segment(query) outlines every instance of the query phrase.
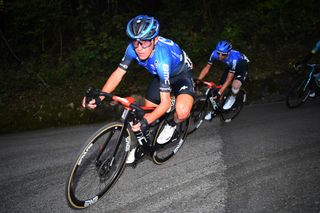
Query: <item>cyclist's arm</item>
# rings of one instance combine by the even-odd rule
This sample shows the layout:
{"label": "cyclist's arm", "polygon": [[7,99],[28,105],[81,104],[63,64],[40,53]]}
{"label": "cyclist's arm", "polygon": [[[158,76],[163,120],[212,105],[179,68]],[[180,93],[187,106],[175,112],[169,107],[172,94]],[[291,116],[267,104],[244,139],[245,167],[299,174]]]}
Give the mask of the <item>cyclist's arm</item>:
{"label": "cyclist's arm", "polygon": [[121,81],[123,77],[126,73],[126,71],[119,67],[110,75],[110,76],[106,82],[102,89],[102,91],[109,93],[113,92],[117,86],[118,86]]}
{"label": "cyclist's arm", "polygon": [[198,78],[198,79],[202,80],[208,73],[212,66],[212,63],[217,60],[217,54],[215,50],[211,53],[211,54],[207,64],[202,70]]}
{"label": "cyclist's arm", "polygon": [[144,116],[148,122],[149,124],[153,122],[157,119],[159,118],[170,108],[171,102],[170,92],[160,92],[160,103],[155,109],[155,110],[150,113],[149,113]]}
{"label": "cyclist's arm", "polygon": [[159,52],[157,56],[157,58],[161,59],[161,61],[158,61],[157,72],[159,78],[160,88],[159,87],[160,93],[160,104],[156,107],[154,111],[149,114],[145,115],[145,117],[147,120],[149,124],[153,122],[157,119],[161,117],[170,107],[170,99],[171,101],[170,94],[171,90],[170,81],[170,75],[171,65],[172,60],[171,56],[166,53],[168,52]]}
{"label": "cyclist's arm", "polygon": [[210,69],[212,66],[212,64],[207,64],[202,70],[199,75],[198,79],[202,80],[208,73]]}
{"label": "cyclist's arm", "polygon": [[222,86],[219,91],[220,94],[224,94],[223,93],[226,89],[231,83],[234,77],[234,73],[230,72],[229,71],[226,79],[226,80]]}
{"label": "cyclist's arm", "polygon": [[[121,81],[122,78],[126,72],[122,69],[119,66],[111,75],[106,82],[102,89],[102,91],[109,93],[111,93],[117,86]],[[94,99],[92,100],[87,104],[86,103],[86,97],[84,97],[82,102],[82,106],[84,107],[88,106],[89,108],[94,109],[96,106],[96,102]],[[105,97],[103,96],[98,97],[102,100],[104,100]]]}

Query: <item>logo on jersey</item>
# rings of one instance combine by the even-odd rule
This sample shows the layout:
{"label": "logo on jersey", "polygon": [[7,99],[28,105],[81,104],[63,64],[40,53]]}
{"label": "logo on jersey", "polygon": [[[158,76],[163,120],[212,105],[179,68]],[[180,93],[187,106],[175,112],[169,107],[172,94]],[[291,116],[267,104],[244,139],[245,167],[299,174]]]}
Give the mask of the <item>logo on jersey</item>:
{"label": "logo on jersey", "polygon": [[121,67],[126,70],[128,67],[128,65],[120,63],[120,67]]}
{"label": "logo on jersey", "polygon": [[236,68],[237,61],[235,60],[233,60],[232,63],[232,69],[235,70]]}
{"label": "logo on jersey", "polygon": [[158,66],[158,63],[156,59],[154,62],[155,68],[159,67]]}
{"label": "logo on jersey", "polygon": [[163,64],[162,67],[163,71],[164,79],[166,85],[170,85],[170,81],[169,80],[170,76],[169,72],[169,68],[168,64]]}
{"label": "logo on jersey", "polygon": [[188,86],[185,85],[183,86],[178,90],[181,91],[189,88],[188,87]]}
{"label": "logo on jersey", "polygon": [[163,64],[163,66],[162,67],[164,72],[169,72],[169,68],[168,64]]}

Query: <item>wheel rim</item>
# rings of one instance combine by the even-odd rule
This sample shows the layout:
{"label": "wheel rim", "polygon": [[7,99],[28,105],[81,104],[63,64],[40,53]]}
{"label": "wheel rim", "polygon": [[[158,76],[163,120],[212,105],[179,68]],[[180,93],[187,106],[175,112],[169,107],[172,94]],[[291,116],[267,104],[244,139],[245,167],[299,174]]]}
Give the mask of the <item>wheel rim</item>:
{"label": "wheel rim", "polygon": [[107,192],[116,181],[122,172],[127,154],[127,143],[130,142],[130,133],[127,131],[121,141],[127,141],[120,144],[119,149],[114,158],[109,156],[114,151],[115,147],[114,143],[116,142],[120,134],[120,131],[122,126],[119,124],[101,132],[94,138],[92,138],[90,143],[83,150],[74,167],[69,179],[68,186],[68,199],[73,208],[85,208],[95,203],[102,196]]}

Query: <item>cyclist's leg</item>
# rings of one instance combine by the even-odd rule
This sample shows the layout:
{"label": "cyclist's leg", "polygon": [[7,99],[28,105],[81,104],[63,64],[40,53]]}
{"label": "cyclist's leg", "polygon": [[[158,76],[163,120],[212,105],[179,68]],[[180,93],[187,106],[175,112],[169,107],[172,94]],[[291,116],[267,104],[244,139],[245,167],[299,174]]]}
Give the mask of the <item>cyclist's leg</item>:
{"label": "cyclist's leg", "polygon": [[[155,107],[160,103],[159,82],[159,78],[155,77],[151,82],[148,87],[145,101],[144,105],[148,107]],[[133,163],[135,160],[135,159],[137,144],[134,144],[131,148],[126,161],[127,164]],[[149,139],[150,139],[150,133],[149,129],[146,129],[144,132],[145,136]]]}
{"label": "cyclist's leg", "polygon": [[168,121],[167,125],[164,128],[158,138],[157,141],[159,144],[163,144],[169,141],[173,135],[178,123],[179,123],[185,120],[189,117],[190,113],[193,103],[194,95],[194,91],[192,75],[192,70],[188,71],[186,71],[178,76],[174,77],[175,78],[170,79],[171,83],[171,87],[175,96],[176,96],[176,102],[174,118]]}
{"label": "cyclist's leg", "polygon": [[248,74],[248,63],[244,60],[240,61],[239,61],[236,68],[235,76],[234,80],[232,84],[232,92],[235,96],[239,91],[241,86],[242,86],[246,79]]}
{"label": "cyclist's leg", "polygon": [[191,109],[192,109],[194,98],[194,91],[192,75],[192,70],[190,70],[183,74],[178,80],[174,80],[172,84],[173,90],[176,97],[176,106],[175,119],[174,119],[177,123],[181,122],[185,120],[189,117]]}
{"label": "cyclist's leg", "polygon": [[239,61],[236,67],[236,69],[234,74],[234,78],[231,87],[231,92],[224,104],[223,109],[226,110],[230,109],[236,101],[236,96],[240,90],[240,88],[245,80],[247,76],[248,65],[247,61],[243,60],[242,60],[240,61]]}
{"label": "cyclist's leg", "polygon": [[181,122],[185,120],[190,116],[190,112],[192,108],[194,99],[191,95],[187,94],[181,94],[177,96],[176,101],[176,111],[174,117],[176,118],[174,119],[177,123]]}

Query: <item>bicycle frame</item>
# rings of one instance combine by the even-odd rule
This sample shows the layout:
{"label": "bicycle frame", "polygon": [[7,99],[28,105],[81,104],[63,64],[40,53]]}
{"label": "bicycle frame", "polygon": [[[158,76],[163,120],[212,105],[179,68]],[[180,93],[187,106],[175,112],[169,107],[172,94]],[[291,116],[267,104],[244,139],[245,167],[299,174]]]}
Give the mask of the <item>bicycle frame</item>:
{"label": "bicycle frame", "polygon": [[[123,138],[127,129],[131,129],[132,125],[138,123],[143,117],[145,113],[153,111],[156,107],[139,106],[134,103],[135,99],[131,97],[123,98],[107,93],[101,92],[97,92],[99,93],[90,96],[100,96],[111,97],[115,101],[120,102],[120,104],[124,106],[124,109],[121,116],[122,129],[120,131],[119,138],[117,138],[117,141],[122,141]],[[141,148],[139,154],[138,159],[142,158],[146,154],[153,158],[155,154],[158,150],[158,147],[153,145],[154,138],[151,139],[141,131],[133,132],[136,138],[140,148]],[[174,109],[175,102],[175,98],[171,98],[171,106],[169,110],[162,116],[157,120],[159,124],[170,115],[170,114]],[[117,145],[112,156],[114,157],[120,147],[120,143],[117,143]],[[180,147],[183,142],[183,140],[173,153],[175,154]],[[157,132],[160,126],[156,125],[153,131]],[[135,167],[138,161],[135,161],[133,165]],[[126,148],[129,149],[130,147]]]}
{"label": "bicycle frame", "polygon": [[306,80],[307,80],[306,84],[304,86],[303,90],[307,90],[306,89],[310,82],[313,77],[313,75],[315,71],[316,64],[308,64],[306,65],[307,67],[307,74],[308,72],[307,76]]}
{"label": "bicycle frame", "polygon": [[[121,175],[127,163],[126,162],[131,147],[132,135],[134,134],[139,144],[134,148],[135,160],[131,165],[135,168],[141,158],[143,158],[147,153],[155,164],[161,164],[165,162],[175,155],[184,142],[188,129],[189,119],[177,124],[174,136],[164,144],[159,144],[156,140],[164,128],[168,125],[168,121],[173,118],[175,111],[171,104],[171,110],[169,110],[155,122],[150,125],[150,135],[142,131],[135,132],[131,131],[132,125],[138,123],[143,117],[145,113],[153,111],[154,107],[139,106],[134,103],[135,99],[131,97],[123,98],[91,88],[86,91],[86,104],[90,103],[94,99],[98,106],[101,102],[100,97],[106,97],[122,104],[124,107],[120,120],[107,124],[94,133],[87,141],[77,158],[72,168],[67,181],[66,190],[66,194],[70,207],[77,209],[89,207],[95,203],[114,185]],[[87,182],[96,186],[92,187]],[[90,175],[84,175],[84,173],[90,173]]]}
{"label": "bicycle frame", "polygon": [[221,88],[223,86],[219,85],[218,85],[213,82],[201,81],[207,88],[205,93],[206,97],[206,102],[205,100],[206,105],[210,100],[211,106],[212,104],[212,108],[215,112],[218,108],[219,110],[219,106],[217,102],[211,95],[213,90],[217,90]]}
{"label": "bicycle frame", "polygon": [[[121,141],[124,134],[123,134],[130,125],[130,127],[134,124],[138,123],[145,113],[145,112],[152,111],[156,108],[154,107],[139,106],[134,104],[135,99],[131,97],[125,98],[121,98],[115,95],[112,99],[119,102],[125,107],[121,116],[121,121],[122,119],[123,126],[120,132],[119,139],[118,137],[117,141]],[[145,152],[149,152],[146,154],[152,155],[155,150],[154,147],[151,146],[151,142],[141,130],[137,132],[133,132],[138,142],[143,148],[144,153]],[[120,145],[120,143],[116,143],[118,144],[116,148],[115,153],[116,153],[118,148]]]}

